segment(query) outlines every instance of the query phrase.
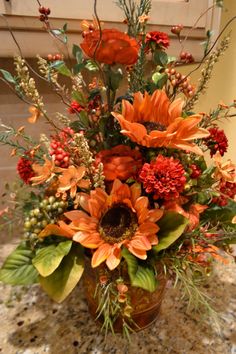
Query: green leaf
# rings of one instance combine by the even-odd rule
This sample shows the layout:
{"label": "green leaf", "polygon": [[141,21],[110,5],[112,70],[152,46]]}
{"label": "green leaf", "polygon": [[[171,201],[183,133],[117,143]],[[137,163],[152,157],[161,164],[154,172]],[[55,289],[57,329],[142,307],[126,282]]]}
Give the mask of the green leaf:
{"label": "green leaf", "polygon": [[79,71],[80,73],[83,68],[84,70],[85,64],[86,63],[79,63],[81,64],[76,64],[73,68],[73,72],[75,75],[79,73]]}
{"label": "green leaf", "polygon": [[2,74],[5,80],[9,82],[10,83],[11,83],[15,84],[16,82],[16,81],[10,72],[6,71],[7,70],[0,69],[0,71]]}
{"label": "green leaf", "polygon": [[130,253],[125,247],[122,251],[122,254],[126,261],[128,266],[128,272],[132,286],[139,287],[150,292],[152,292],[156,290],[158,283],[158,282],[155,276],[153,269],[147,266],[143,266],[139,265],[137,258]]}
{"label": "green leaf", "polygon": [[121,69],[116,70],[118,71],[110,70],[107,72],[109,85],[112,90],[115,91],[117,90],[123,77],[123,74]]}
{"label": "green leaf", "polygon": [[168,59],[167,64],[169,64],[176,61],[176,57],[174,56],[168,56]]}
{"label": "green leaf", "polygon": [[158,245],[154,246],[153,249],[155,252],[159,252],[167,248],[179,238],[183,233],[188,223],[188,221],[185,217],[180,214],[173,212],[167,212],[158,222],[158,227],[159,225],[160,229],[158,233],[158,237],[159,241]]}
{"label": "green leaf", "polygon": [[232,200],[229,200],[228,204],[225,206],[221,207],[217,205],[215,205],[205,210],[203,214],[201,215],[201,219],[211,220],[212,222],[228,224],[232,227],[236,226],[236,225],[232,224],[232,220],[233,218],[236,214],[236,202]]}
{"label": "green leaf", "polygon": [[168,79],[168,75],[165,73],[161,73],[157,72],[152,75],[152,79],[156,86],[160,89],[162,89],[165,84],[166,83]]}
{"label": "green leaf", "polygon": [[57,269],[61,262],[64,257],[68,254],[70,250],[72,245],[72,241],[64,241],[66,242],[61,242],[56,246],[57,245],[52,245],[42,248],[38,250],[32,262],[36,269],[38,270],[39,274],[45,277],[49,276],[51,274]]}
{"label": "green leaf", "polygon": [[63,32],[65,33],[66,32],[68,28],[68,24],[66,22],[63,26]]}
{"label": "green leaf", "polygon": [[81,123],[84,128],[88,128],[89,126],[89,118],[87,112],[83,111],[82,110],[79,114],[80,120]]}
{"label": "green leaf", "polygon": [[74,44],[73,47],[72,51],[73,55],[76,59],[78,64],[81,64],[83,60],[83,53],[80,47],[79,46]]}
{"label": "green leaf", "polygon": [[15,285],[28,285],[33,284],[38,282],[38,272],[32,264],[32,259],[35,255],[33,251],[27,247],[26,242],[22,242],[7,258],[0,270],[0,281],[8,284]]}
{"label": "green leaf", "polygon": [[168,63],[168,56],[164,51],[160,50],[156,50],[154,53],[154,57],[153,57],[155,64],[159,65],[164,66]]}
{"label": "green leaf", "polygon": [[97,62],[95,62],[92,60],[88,60],[86,63],[85,67],[90,71],[98,71],[99,68],[98,67],[96,63]]}
{"label": "green leaf", "polygon": [[72,74],[70,70],[66,65],[64,61],[55,61],[55,62],[51,64],[51,68],[52,67],[55,69],[61,74],[65,76],[66,76],[70,77]]}
{"label": "green leaf", "polygon": [[77,284],[82,276],[84,269],[84,264],[83,251],[82,247],[78,244],[74,244],[70,251],[68,255],[64,257],[59,267],[48,277],[44,277],[40,276],[39,280],[42,287],[49,296],[56,302],[61,303],[71,292]]}
{"label": "green leaf", "polygon": [[84,106],[88,103],[87,102],[86,98],[83,93],[82,91],[73,91],[72,94],[72,98],[81,105]]}

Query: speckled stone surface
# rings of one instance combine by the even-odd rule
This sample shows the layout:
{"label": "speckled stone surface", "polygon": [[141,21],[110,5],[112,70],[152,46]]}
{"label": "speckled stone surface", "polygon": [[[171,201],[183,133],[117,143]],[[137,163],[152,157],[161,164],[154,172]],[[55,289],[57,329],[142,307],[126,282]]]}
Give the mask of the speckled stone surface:
{"label": "speckled stone surface", "polygon": [[[236,264],[231,261],[226,267],[222,265],[216,265],[213,273],[203,290],[213,299],[221,321],[221,328],[217,331],[212,321],[205,323],[201,320],[201,316],[186,312],[186,302],[182,300],[179,291],[171,288],[167,290],[159,318],[151,327],[141,332],[132,334],[130,343],[118,336],[108,335],[106,339],[100,334],[97,326],[89,316],[82,286],[78,286],[63,304],[58,305],[52,302],[37,285],[25,291],[20,288],[11,288],[10,286],[0,285],[0,353],[9,354],[39,354],[43,353],[58,354],[73,354],[77,353],[96,354],[147,354],[151,353],[192,354],[236,354]],[[0,260],[1,262],[14,246],[12,243],[1,246]]]}

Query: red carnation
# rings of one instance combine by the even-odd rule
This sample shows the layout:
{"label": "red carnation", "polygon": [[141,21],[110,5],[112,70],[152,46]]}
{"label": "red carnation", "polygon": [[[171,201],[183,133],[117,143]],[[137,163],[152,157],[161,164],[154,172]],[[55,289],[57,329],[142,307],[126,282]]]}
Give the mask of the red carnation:
{"label": "red carnation", "polygon": [[21,157],[18,161],[17,166],[17,170],[20,177],[26,184],[30,184],[30,179],[35,176],[35,174],[32,168],[33,161],[32,161],[25,157]]}
{"label": "red carnation", "polygon": [[172,199],[176,199],[179,197],[179,193],[183,191],[186,182],[185,171],[182,165],[179,160],[173,158],[165,157],[161,155],[157,155],[159,156],[149,164],[145,163],[143,166],[139,177],[141,182],[142,182],[146,192],[154,194],[154,199],[163,199],[167,201]]}
{"label": "red carnation", "polygon": [[169,42],[169,37],[166,33],[157,31],[151,31],[153,32],[148,32],[146,35],[145,43],[146,43],[148,49],[153,48],[153,45],[156,46],[160,49],[164,49],[169,47],[170,41]]}
{"label": "red carnation", "polygon": [[227,153],[228,144],[228,140],[223,130],[218,129],[220,128],[215,127],[207,129],[209,130],[210,136],[205,139],[205,143],[210,150],[210,154],[212,158],[216,153],[218,150],[220,153],[222,157],[226,151]]}
{"label": "red carnation", "polygon": [[84,110],[84,107],[80,105],[77,101],[72,101],[69,108],[68,107],[68,112],[71,114],[79,113]]}

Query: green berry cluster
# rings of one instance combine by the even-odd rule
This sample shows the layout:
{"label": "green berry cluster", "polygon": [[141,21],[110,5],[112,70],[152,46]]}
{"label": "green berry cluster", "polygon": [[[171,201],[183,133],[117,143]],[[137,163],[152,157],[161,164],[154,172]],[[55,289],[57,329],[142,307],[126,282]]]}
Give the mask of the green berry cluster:
{"label": "green berry cluster", "polygon": [[31,240],[37,239],[38,235],[48,224],[55,223],[60,215],[67,209],[68,203],[57,198],[53,196],[51,196],[43,199],[36,208],[32,209],[25,218],[24,227],[24,237]]}

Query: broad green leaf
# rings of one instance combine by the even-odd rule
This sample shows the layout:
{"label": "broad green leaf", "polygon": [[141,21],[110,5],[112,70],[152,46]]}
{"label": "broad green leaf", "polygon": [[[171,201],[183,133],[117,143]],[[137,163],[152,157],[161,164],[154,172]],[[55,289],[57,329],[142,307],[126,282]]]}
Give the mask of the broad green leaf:
{"label": "broad green leaf", "polygon": [[72,51],[73,55],[76,59],[78,64],[81,64],[83,60],[83,53],[80,47],[79,46],[74,44],[73,47]]}
{"label": "broad green leaf", "polygon": [[160,89],[164,86],[167,81],[168,77],[169,76],[165,73],[161,73],[157,72],[152,75],[152,79],[156,86]]}
{"label": "broad green leaf", "polygon": [[0,69],[0,71],[2,74],[5,80],[9,82],[10,83],[11,83],[15,84],[16,82],[16,81],[10,72],[6,71],[7,70]]}
{"label": "broad green leaf", "polygon": [[128,272],[132,286],[139,287],[150,292],[152,292],[156,290],[158,283],[158,282],[155,276],[153,269],[147,266],[143,266],[139,265],[137,258],[130,253],[125,247],[122,251],[122,254],[126,261],[128,266]]}
{"label": "broad green leaf", "polygon": [[57,245],[52,245],[42,248],[38,250],[32,262],[36,269],[38,270],[39,274],[45,277],[49,276],[51,274],[57,269],[61,262],[64,257],[68,254],[70,250],[72,245],[72,241],[64,241],[66,242],[61,242]]}
{"label": "broad green leaf", "polygon": [[228,204],[225,206],[221,207],[217,205],[213,206],[209,208],[205,211],[204,212],[201,217],[202,219],[211,220],[212,222],[228,224],[233,228],[236,228],[236,224],[232,224],[232,220],[233,218],[236,214],[236,202],[232,200],[229,200]]}
{"label": "broad green leaf", "polygon": [[160,50],[156,50],[154,53],[154,58],[153,56],[154,62],[158,65],[165,66],[168,62],[168,56],[164,51]]}
{"label": "broad green leaf", "polygon": [[61,74],[65,76],[66,76],[70,77],[72,74],[70,70],[66,65],[64,61],[56,61],[50,65],[55,69]]}
{"label": "broad green leaf", "polygon": [[83,106],[86,105],[87,101],[85,96],[84,96],[83,92],[79,91],[73,91],[72,94],[72,98],[81,105]]}
{"label": "broad green leaf", "polygon": [[96,63],[97,62],[95,62],[92,60],[88,60],[86,63],[85,67],[90,71],[97,71],[99,69]]}
{"label": "broad green leaf", "polygon": [[168,60],[167,64],[171,63],[176,61],[176,57],[172,56],[168,56]]}
{"label": "broad green leaf", "polygon": [[89,119],[88,115],[85,111],[81,111],[79,114],[80,120],[82,124],[82,125],[84,128],[88,128],[89,126]]}
{"label": "broad green leaf", "polygon": [[56,302],[61,303],[72,291],[79,281],[83,273],[84,269],[84,264],[83,251],[82,247],[78,244],[74,244],[70,251],[68,255],[64,257],[60,265],[50,276],[46,277],[39,276],[39,280],[42,287],[49,296]]}
{"label": "broad green leaf", "polygon": [[29,285],[38,282],[38,272],[32,264],[32,260],[35,254],[26,244],[25,242],[22,242],[7,258],[0,270],[0,281],[8,284],[15,285]]}
{"label": "broad green leaf", "polygon": [[183,233],[188,223],[188,221],[185,217],[180,214],[173,212],[167,212],[158,222],[158,227],[159,225],[160,229],[158,233],[158,237],[159,241],[158,245],[154,246],[153,249],[156,253],[167,248],[177,240]]}

